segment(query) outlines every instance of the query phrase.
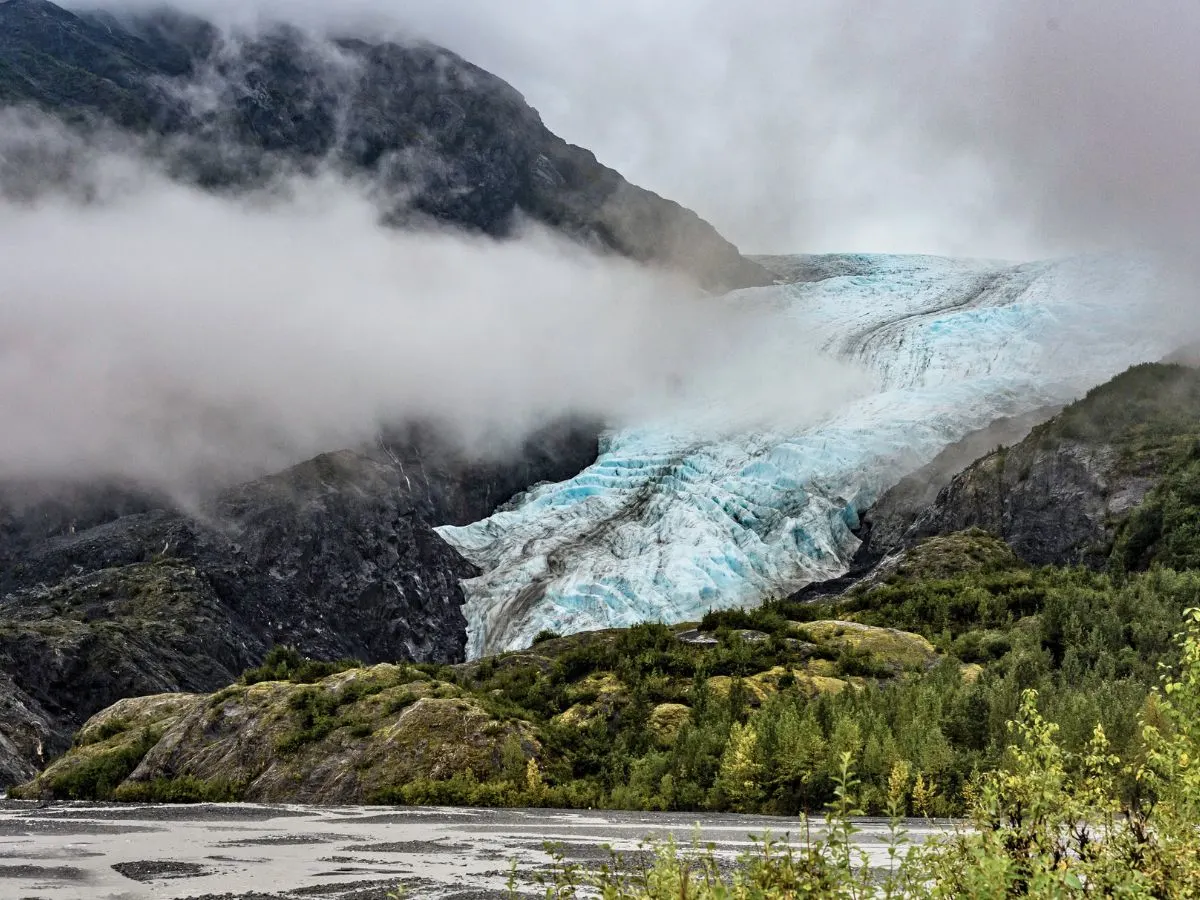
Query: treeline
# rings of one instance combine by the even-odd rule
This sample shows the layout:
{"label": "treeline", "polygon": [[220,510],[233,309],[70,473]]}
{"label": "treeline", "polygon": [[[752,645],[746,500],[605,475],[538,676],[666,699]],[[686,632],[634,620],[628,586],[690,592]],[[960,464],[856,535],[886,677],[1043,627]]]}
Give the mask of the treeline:
{"label": "treeline", "polygon": [[591,872],[557,858],[549,871],[521,880],[514,869],[509,896],[517,898],[522,881],[539,884],[548,898],[574,898],[586,892],[614,900],[797,900],[862,900],[866,898],[1096,898],[1194,899],[1200,892],[1200,784],[1193,769],[1200,754],[1200,610],[1191,609],[1180,637],[1181,663],[1151,695],[1136,723],[1144,746],[1132,758],[1114,754],[1104,729],[1097,724],[1085,746],[1075,753],[1063,746],[1059,728],[1039,713],[1037,692],[1024,691],[1016,717],[1008,724],[1009,739],[1000,765],[974,779],[967,808],[971,829],[934,836],[919,846],[909,842],[903,817],[912,778],[905,763],[897,763],[889,776],[884,860],[872,860],[856,842],[860,789],[849,752],[841,757],[834,798],[825,809],[824,829],[804,829],[797,843],[759,835],[730,874],[710,848],[682,849],[673,842],[653,845],[650,862],[632,867],[619,857]]}
{"label": "treeline", "polygon": [[[524,804],[678,810],[726,810],[790,814],[821,809],[833,798],[842,759],[848,753],[861,782],[860,802],[870,814],[885,810],[890,776],[899,764],[912,775],[905,810],[940,815],[961,813],[972,781],[999,764],[1008,740],[1007,723],[1017,715],[1024,691],[1037,690],[1042,714],[1058,725],[1063,746],[1073,753],[1085,745],[1099,722],[1117,754],[1136,755],[1140,738],[1136,723],[1163,668],[1175,664],[1182,612],[1200,604],[1200,573],[1156,569],[1145,573],[1098,573],[1080,569],[1024,568],[993,539],[978,534],[942,539],[946,552],[972,546],[984,565],[948,578],[897,578],[839,601],[815,605],[770,604],[758,610],[711,613],[700,626],[721,641],[702,654],[680,642],[674,630],[651,624],[629,629],[614,641],[586,643],[564,651],[548,671],[516,658],[484,661],[469,681],[497,714],[539,722],[545,750],[533,783],[524,767],[485,785],[462,779],[406,785],[392,798],[410,802]],[[926,671],[905,671],[877,653],[827,652],[832,671],[853,685],[845,690],[815,691],[785,675],[767,692],[754,674],[794,664],[795,646],[807,623],[831,618],[894,627],[926,636],[943,655]],[[599,672],[611,676],[619,690],[586,692]],[[662,733],[662,710],[672,708],[683,721],[671,734]],[[561,715],[581,700],[596,712],[582,721]]]}

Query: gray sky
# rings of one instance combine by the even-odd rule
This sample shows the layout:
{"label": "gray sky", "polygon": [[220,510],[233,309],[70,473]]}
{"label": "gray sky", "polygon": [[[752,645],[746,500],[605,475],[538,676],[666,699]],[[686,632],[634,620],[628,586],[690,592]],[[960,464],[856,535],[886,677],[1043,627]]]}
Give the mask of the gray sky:
{"label": "gray sky", "polygon": [[1200,5],[1190,0],[912,0],[894,4],[867,0],[615,0],[587,4],[534,0],[500,4],[477,0],[442,0],[436,4],[396,1],[395,14],[513,81],[564,137],[589,147],[629,177],[698,210],[749,251],[879,250],[1018,257],[1175,239],[1181,229],[1194,229],[1200,201],[1200,169],[1193,163],[1200,148]]}
{"label": "gray sky", "polygon": [[868,0],[609,0],[598,4],[555,0],[178,0],[197,12],[245,21],[259,15],[380,35],[398,30],[430,37],[513,82],[560,135],[591,150],[632,180],[696,209],[746,251],[888,250],[1021,258],[1106,246],[1174,243],[1195,229],[1200,199],[1200,171],[1193,162],[1200,143],[1200,54],[1200,4],[1189,0],[918,0],[886,4]]}
{"label": "gray sky", "polygon": [[[378,422],[434,415],[460,428],[469,444],[484,446],[566,411],[587,411],[619,424],[675,408],[680,387],[698,399],[736,397],[740,428],[784,414],[802,419],[864,387],[860,374],[792,347],[767,351],[770,324],[733,314],[671,279],[613,258],[603,262],[542,231],[503,245],[464,236],[384,233],[355,187],[326,178],[294,186],[292,199],[271,204],[199,195],[165,179],[129,138],[83,144],[56,124],[2,114],[0,155],[23,145],[28,159],[75,158],[103,201],[84,207],[53,193],[32,204],[0,204],[0,476],[134,474],[174,487],[204,476],[242,477],[369,437]],[[696,209],[747,251],[909,251],[1016,258],[1111,247],[1166,252],[1192,299],[1200,210],[1199,4],[1193,0],[920,0],[886,5],[866,0],[614,0],[585,4],[563,0],[179,0],[187,8],[219,19],[268,17],[345,32],[426,35],[509,79],[542,111],[550,127],[640,183]]]}
{"label": "gray sky", "polygon": [[719,428],[754,428],[765,421],[806,420],[867,386],[862,374],[793,343],[781,344],[771,311],[734,308],[670,274],[612,256],[600,257],[554,233],[530,225],[518,240],[500,242],[455,231],[401,231],[384,228],[361,187],[327,174],[279,184],[272,193],[223,198],[170,181],[132,138],[113,134],[83,137],[37,115],[0,111],[0,157],[70,160],[68,190],[47,186],[32,199],[0,200],[0,479],[121,476],[187,495],[198,485],[251,477],[330,450],[372,440],[379,425],[415,419],[440,422],[470,450],[502,455],[532,428],[563,414],[582,413],[619,425],[695,405]]}

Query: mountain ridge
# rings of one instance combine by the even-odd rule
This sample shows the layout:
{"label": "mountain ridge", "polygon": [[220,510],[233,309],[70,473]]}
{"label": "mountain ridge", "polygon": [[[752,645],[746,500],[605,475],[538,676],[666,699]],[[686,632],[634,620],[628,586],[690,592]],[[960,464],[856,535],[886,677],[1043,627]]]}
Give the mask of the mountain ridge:
{"label": "mountain ridge", "polygon": [[[567,478],[595,459],[601,422],[568,421],[535,430],[509,458],[474,460],[419,423],[391,423],[376,446],[339,449],[248,484],[205,492],[194,509],[130,482],[0,484],[0,751],[0,784],[19,782],[69,745],[70,735],[90,714],[125,696],[216,689],[281,642],[316,656],[452,661],[461,658],[465,638],[459,578],[475,570],[431,530],[438,524],[468,524],[537,482]],[[628,183],[621,175],[550,132],[514,87],[447,50],[425,42],[375,43],[357,38],[324,39],[280,24],[247,34],[226,33],[206,21],[168,10],[141,15],[70,11],[47,0],[6,0],[0,4],[0,107],[39,111],[85,139],[66,149],[31,144],[0,155],[0,192],[22,201],[73,173],[74,154],[103,150],[114,135],[177,180],[219,193],[259,187],[278,175],[333,171],[369,185],[384,221],[399,227],[457,227],[503,239],[530,218],[600,252],[675,269],[712,291],[774,281],[689,209]]]}
{"label": "mountain ridge", "polygon": [[[554,135],[514,87],[447,50],[425,41],[372,43],[358,38],[321,39],[280,24],[253,34],[227,35],[202,20],[171,12],[121,17],[101,12],[73,13],[45,0],[12,0],[0,6],[0,104],[31,104],[86,128],[102,121],[132,132],[170,140],[155,147],[174,175],[210,188],[235,186],[267,177],[282,164],[310,171],[320,165],[373,178],[384,219],[405,226],[434,221],[502,237],[511,234],[521,213],[597,250],[680,271],[714,291],[772,283],[773,275],[747,258],[690,209],[632,184],[589,152]],[[187,93],[199,84],[206,93],[201,104]]]}

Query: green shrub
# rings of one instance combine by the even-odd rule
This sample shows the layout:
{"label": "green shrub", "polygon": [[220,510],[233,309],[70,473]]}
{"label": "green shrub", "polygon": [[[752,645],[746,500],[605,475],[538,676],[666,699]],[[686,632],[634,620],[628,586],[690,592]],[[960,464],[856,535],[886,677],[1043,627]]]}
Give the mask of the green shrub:
{"label": "green shrub", "polygon": [[157,779],[147,782],[125,782],[114,792],[113,799],[124,802],[139,802],[179,804],[236,802],[242,799],[244,788],[240,785],[223,780],[209,781],[186,776],[172,779]]}
{"label": "green shrub", "polygon": [[106,720],[100,726],[90,733],[80,731],[75,737],[72,745],[78,748],[103,742],[128,731],[131,726],[127,719],[117,717]]}
{"label": "green shrub", "polygon": [[47,785],[55,799],[76,800],[112,800],[115,791],[136,768],[159,740],[160,733],[148,728],[140,733],[134,742],[122,747],[106,751],[101,750],[86,756],[51,779]]}
{"label": "green shrub", "polygon": [[331,675],[355,668],[362,668],[362,662],[347,659],[331,662],[313,660],[300,654],[294,647],[276,646],[271,649],[260,666],[246,670],[240,678],[241,684],[250,685],[270,681],[285,681],[297,684],[313,684]]}
{"label": "green shrub", "polygon": [[295,728],[278,739],[276,749],[282,753],[294,753],[307,744],[320,741],[342,725],[337,715],[338,710],[342,703],[342,698],[335,692],[319,688],[307,688],[296,692],[288,700],[288,707],[297,714]]}

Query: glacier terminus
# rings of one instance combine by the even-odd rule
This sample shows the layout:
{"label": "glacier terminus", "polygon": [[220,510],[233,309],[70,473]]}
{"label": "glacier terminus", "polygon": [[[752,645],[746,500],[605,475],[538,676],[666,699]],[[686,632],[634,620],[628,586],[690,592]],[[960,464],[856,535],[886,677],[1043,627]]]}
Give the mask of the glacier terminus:
{"label": "glacier terminus", "polygon": [[[1131,365],[1160,358],[1180,343],[1167,319],[1150,311],[1153,295],[1146,266],[1126,259],[1090,258],[1016,265],[929,257],[856,255],[821,258],[827,278],[737,291],[723,299],[776,316],[775,339],[794,342],[800,375],[811,352],[819,352],[870,375],[869,387],[803,425],[715,433],[680,419],[606,433],[597,462],[567,482],[534,486],[479,523],[437,531],[483,573],[464,582],[470,658],[527,646],[542,629],[565,633],[655,621],[671,623],[698,619],[708,609],[751,606],[845,572],[859,542],[853,533],[860,515],[886,489],[951,443],[999,418],[1069,401]],[[830,391],[820,374],[794,383],[797,405],[805,394]]]}

